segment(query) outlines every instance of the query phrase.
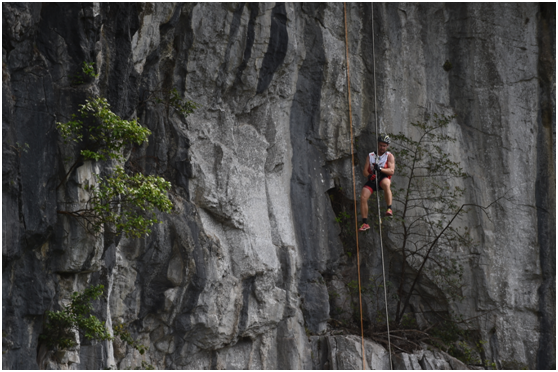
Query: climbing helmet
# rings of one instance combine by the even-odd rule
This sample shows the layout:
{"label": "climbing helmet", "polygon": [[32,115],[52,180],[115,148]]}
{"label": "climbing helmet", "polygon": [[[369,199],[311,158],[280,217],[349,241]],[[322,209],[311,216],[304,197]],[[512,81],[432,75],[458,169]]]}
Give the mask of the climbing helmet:
{"label": "climbing helmet", "polygon": [[384,134],[380,134],[380,136],[378,138],[378,142],[382,142],[385,143],[390,144],[390,139],[388,135]]}

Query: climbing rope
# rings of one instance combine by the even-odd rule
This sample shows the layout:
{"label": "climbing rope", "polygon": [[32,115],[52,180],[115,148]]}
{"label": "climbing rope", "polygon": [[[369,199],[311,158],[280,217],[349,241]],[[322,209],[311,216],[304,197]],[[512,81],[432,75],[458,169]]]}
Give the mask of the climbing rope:
{"label": "climbing rope", "polygon": [[346,12],[346,3],[344,3],[345,38],[346,52],[347,72],[348,92],[349,114],[350,133],[351,145],[352,167],[353,192],[355,219],[355,230],[357,254],[358,289],[359,296],[360,316],[361,337],[362,353],[362,370],[366,369],[365,359],[364,336],[363,328],[362,305],[361,285],[360,266],[358,231],[357,209],[356,194],[356,188],[354,164],[354,156],[353,135],[351,95],[350,80],[349,52],[348,45],[347,15]]}
{"label": "climbing rope", "polygon": [[[391,350],[389,319],[387,296],[387,291],[385,270],[384,255],[382,233],[382,223],[380,213],[379,187],[378,180],[379,176],[375,178],[377,192],[376,193],[378,216],[378,220],[380,243],[384,291],[385,299],[385,303],[386,323],[387,329],[388,345],[390,368],[393,369]],[[374,14],[373,3],[371,3],[371,22],[373,65],[374,96],[374,105],[375,127],[375,137],[378,138],[378,124],[377,115],[376,92],[375,56],[374,29]],[[378,154],[378,144],[376,150],[376,154]]]}
{"label": "climbing rope", "polygon": [[[352,119],[352,106],[350,82],[349,46],[348,37],[346,3],[344,3],[345,42],[346,48],[347,76],[350,133],[351,145],[352,169],[353,192],[355,221],[355,230],[357,254],[358,289],[359,295],[360,316],[362,355],[362,368],[366,370],[363,325],[362,304],[360,264],[359,244],[358,231],[358,216],[356,196],[355,166],[354,157],[354,141]],[[393,369],[391,351],[388,308],[387,303],[387,296],[384,253],[383,251],[382,226],[380,211],[379,191],[376,195],[378,211],[379,231],[381,254],[383,278],[386,313],[386,320],[388,340],[388,345],[390,368]],[[374,108],[376,136],[378,136],[378,126],[376,104],[376,87],[375,64],[374,39],[374,22],[373,3],[371,3],[372,10],[371,14],[372,22],[373,66],[374,94]],[[375,178],[376,186],[376,190],[379,190],[378,177]],[[378,148],[376,148],[376,154],[378,154]]]}

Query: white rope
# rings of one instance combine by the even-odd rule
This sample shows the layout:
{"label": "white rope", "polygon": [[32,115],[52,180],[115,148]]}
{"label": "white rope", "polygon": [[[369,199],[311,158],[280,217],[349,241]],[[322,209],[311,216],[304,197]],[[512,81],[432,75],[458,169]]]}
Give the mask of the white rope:
{"label": "white rope", "polygon": [[[386,321],[388,340],[388,345],[390,368],[393,369],[391,347],[390,336],[389,319],[388,308],[387,293],[385,269],[384,252],[383,248],[382,229],[382,224],[380,212],[379,187],[378,180],[379,176],[377,175],[375,179],[376,185],[376,194],[378,214],[378,221],[381,253],[382,267],[385,302]],[[378,124],[377,115],[376,92],[375,55],[374,32],[374,14],[373,3],[369,3],[371,4],[372,39],[373,49],[372,51],[373,55],[373,70],[374,92],[374,108],[376,139],[378,138]],[[378,144],[376,150],[376,156],[378,156]]]}
{"label": "white rope", "polygon": [[358,224],[356,194],[356,190],[354,152],[354,146],[352,116],[352,111],[350,77],[349,48],[347,20],[346,3],[344,3],[344,14],[345,36],[346,57],[347,69],[347,88],[348,94],[349,116],[350,135],[351,145],[352,175],[355,222],[355,232],[357,255],[358,288],[359,297],[360,319],[361,335],[362,357],[362,369],[366,370],[364,339],[364,333],[362,309],[362,295],[361,286],[360,263],[358,232]]}

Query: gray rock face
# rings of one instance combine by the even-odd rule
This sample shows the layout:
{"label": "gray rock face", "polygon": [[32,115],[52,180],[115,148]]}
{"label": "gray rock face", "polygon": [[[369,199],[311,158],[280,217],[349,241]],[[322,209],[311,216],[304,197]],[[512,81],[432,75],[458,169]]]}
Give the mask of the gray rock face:
{"label": "gray rock face", "polygon": [[[355,370],[364,369],[371,370],[391,370],[388,351],[378,343],[368,340],[364,340],[364,350],[365,356],[363,361],[362,353],[363,347],[360,337],[355,335],[345,336],[311,336],[313,369]],[[441,351],[431,351],[425,348],[409,353],[398,353],[392,357],[393,369],[400,370],[464,370],[468,369],[466,365],[460,361]]]}
{"label": "gray rock face", "polygon": [[[336,308],[346,309],[350,294],[342,284],[357,278],[351,239],[343,239],[330,192],[341,189],[345,201],[352,204],[353,194],[347,94],[343,5],[339,3],[137,3],[3,3],[2,133],[3,149],[2,207],[3,369],[61,368],[70,369],[136,368],[144,362],[163,369],[362,369],[360,337],[331,335],[329,322]],[[355,157],[360,161],[375,147],[374,98],[381,131],[412,133],[409,124],[428,113],[457,114],[448,131],[459,140],[449,151],[473,177],[464,184],[466,201],[486,205],[505,194],[509,200],[489,210],[491,219],[478,210],[459,223],[473,229],[478,246],[451,253],[464,267],[464,301],[441,309],[475,319],[471,326],[486,342],[483,358],[502,367],[555,368],[555,189],[555,4],[374,4],[374,51],[370,4],[347,4],[354,134],[358,141]],[[163,176],[173,184],[171,198],[175,207],[149,235],[137,240],[105,233],[89,235],[77,221],[57,213],[87,199],[80,186],[95,172],[105,175],[116,162],[83,162],[62,182],[80,148],[63,144],[54,123],[68,120],[88,96],[106,96],[114,112],[126,119],[135,118],[153,132],[148,143],[124,150],[127,168]],[[134,338],[150,349],[143,355],[123,342],[81,342],[75,350],[48,353],[40,340],[46,311],[60,309],[73,292],[98,284],[106,286],[105,298],[95,303],[95,314],[110,325],[125,322]],[[467,367],[443,352],[425,350],[394,356],[394,366],[401,369],[461,369]],[[363,280],[381,275],[379,240],[373,232],[360,238]],[[172,88],[201,106],[187,117],[147,97]],[[368,369],[388,369],[389,357],[384,347],[367,340],[364,353]],[[75,82],[83,62],[93,62],[98,76]],[[380,300],[363,304],[367,315],[384,306]],[[361,165],[356,165],[357,193],[362,186]],[[420,303],[413,303],[416,319],[422,317]],[[388,279],[396,280],[396,273],[388,265]],[[448,72],[442,67],[447,59],[452,65]],[[374,93],[374,60],[377,81]]]}

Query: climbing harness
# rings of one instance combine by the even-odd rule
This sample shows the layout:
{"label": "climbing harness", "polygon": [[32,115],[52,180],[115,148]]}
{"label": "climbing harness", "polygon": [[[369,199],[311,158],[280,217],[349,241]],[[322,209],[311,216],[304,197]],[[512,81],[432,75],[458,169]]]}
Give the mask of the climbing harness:
{"label": "climbing harness", "polygon": [[[347,18],[346,3],[344,3],[345,42],[346,48],[347,77],[349,113],[350,136],[351,142],[352,170],[353,192],[355,219],[355,230],[357,254],[357,262],[358,284],[359,297],[361,332],[362,358],[362,366],[363,370],[366,368],[363,325],[362,306],[361,281],[360,268],[360,261],[358,231],[358,217],[356,195],[355,166],[354,157],[354,141],[352,119],[351,89],[350,84],[349,45],[348,38]],[[389,325],[389,320],[387,302],[387,295],[385,275],[385,269],[383,247],[381,227],[382,226],[380,212],[379,192],[377,194],[379,230],[382,264],[384,289],[386,312],[386,319],[388,340],[390,368],[393,369],[391,354],[391,349]],[[376,128],[376,136],[378,133],[377,126],[378,128],[376,108],[376,87],[375,66],[374,43],[374,38],[373,3],[371,3],[372,10],[371,14],[372,22],[373,60],[374,66],[374,108]],[[379,190],[378,177],[376,177],[376,189]]]}
{"label": "climbing harness", "polygon": [[356,187],[354,165],[353,133],[351,97],[350,80],[350,74],[348,42],[347,18],[346,9],[346,3],[344,3],[345,40],[346,50],[347,72],[348,92],[349,114],[350,133],[351,143],[352,169],[353,192],[354,198],[355,226],[356,239],[357,257],[358,287],[359,298],[360,316],[361,337],[362,353],[362,366],[363,370],[366,369],[365,364],[364,331],[363,327],[362,306],[361,281],[360,270],[359,242],[358,237],[357,203],[356,200]]}

